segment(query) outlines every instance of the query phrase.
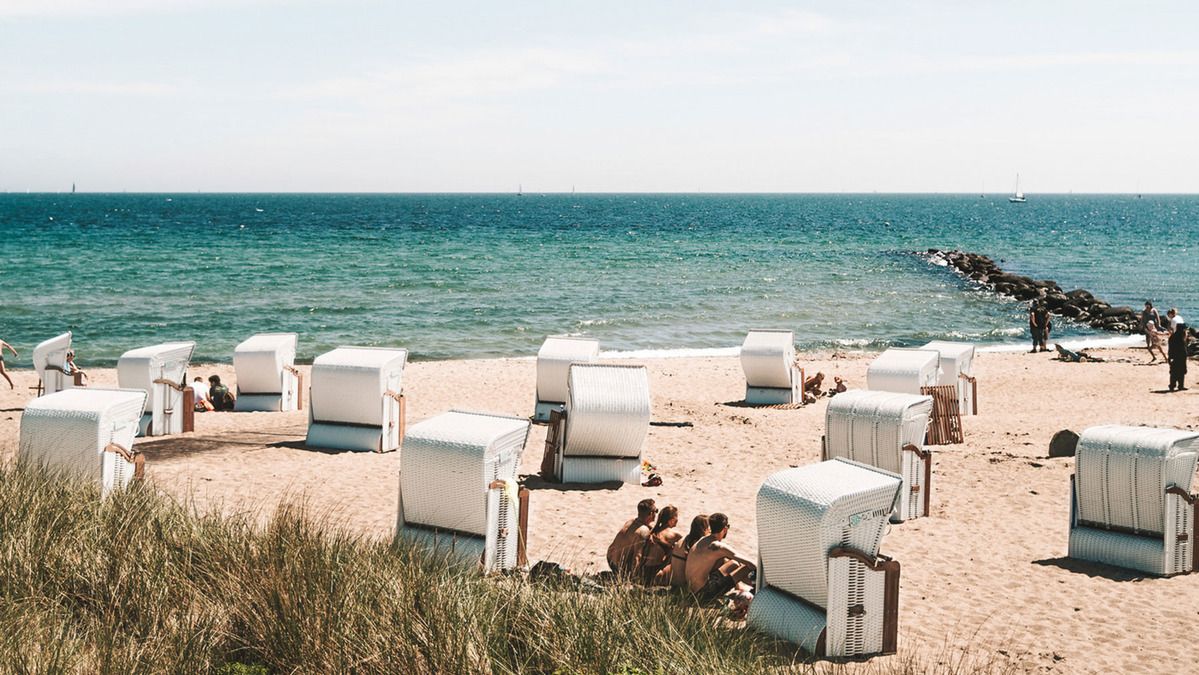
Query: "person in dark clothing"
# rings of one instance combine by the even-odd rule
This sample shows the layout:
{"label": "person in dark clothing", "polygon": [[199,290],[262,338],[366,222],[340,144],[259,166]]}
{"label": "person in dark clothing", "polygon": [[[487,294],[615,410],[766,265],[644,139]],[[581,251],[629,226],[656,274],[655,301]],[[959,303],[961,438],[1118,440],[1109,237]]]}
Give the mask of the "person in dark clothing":
{"label": "person in dark clothing", "polygon": [[213,375],[209,377],[209,399],[215,411],[230,411],[234,410],[235,402],[235,397],[226,385],[222,384],[218,375]]}
{"label": "person in dark clothing", "polygon": [[1184,381],[1187,370],[1187,324],[1175,308],[1171,308],[1166,315],[1169,322],[1169,336],[1167,346],[1167,353],[1170,370],[1170,378],[1169,391],[1187,391]]}
{"label": "person in dark clothing", "polygon": [[1029,322],[1033,346],[1029,353],[1049,351],[1047,347],[1047,341],[1052,328],[1049,309],[1043,300],[1037,300],[1030,306]]}

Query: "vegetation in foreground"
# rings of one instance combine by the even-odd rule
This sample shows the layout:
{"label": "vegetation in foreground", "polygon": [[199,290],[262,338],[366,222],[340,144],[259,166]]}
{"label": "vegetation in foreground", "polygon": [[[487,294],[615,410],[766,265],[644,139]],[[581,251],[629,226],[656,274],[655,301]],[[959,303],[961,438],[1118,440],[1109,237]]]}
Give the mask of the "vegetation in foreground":
{"label": "vegetation in foreground", "polygon": [[[807,666],[794,648],[732,625],[680,595],[626,588],[594,593],[530,583],[520,576],[485,578],[405,546],[371,540],[327,525],[296,507],[281,507],[264,525],[250,515],[198,514],[151,488],[134,489],[101,502],[95,487],[15,469],[0,470],[0,665],[13,672],[418,673],[532,672],[737,673],[782,669],[827,671],[841,669],[828,663]],[[933,665],[889,657],[853,668],[878,673],[993,670],[950,658]]]}

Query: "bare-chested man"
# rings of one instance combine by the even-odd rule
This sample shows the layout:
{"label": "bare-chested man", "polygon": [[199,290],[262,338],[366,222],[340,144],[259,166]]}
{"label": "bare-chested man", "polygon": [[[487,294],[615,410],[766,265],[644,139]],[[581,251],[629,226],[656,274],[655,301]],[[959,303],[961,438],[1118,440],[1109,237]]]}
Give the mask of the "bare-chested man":
{"label": "bare-chested man", "polygon": [[751,590],[747,582],[750,574],[756,569],[754,563],[738,555],[733,549],[723,542],[729,531],[728,517],[722,513],[714,513],[709,518],[711,534],[699,540],[690,551],[685,568],[689,589],[705,602],[721,597],[732,591],[747,592]]}
{"label": "bare-chested man", "polygon": [[658,512],[654,499],[644,499],[637,504],[638,513],[637,517],[626,522],[617,533],[607,551],[607,560],[611,570],[622,576],[632,576],[638,569],[645,542],[651,533],[651,529]]}

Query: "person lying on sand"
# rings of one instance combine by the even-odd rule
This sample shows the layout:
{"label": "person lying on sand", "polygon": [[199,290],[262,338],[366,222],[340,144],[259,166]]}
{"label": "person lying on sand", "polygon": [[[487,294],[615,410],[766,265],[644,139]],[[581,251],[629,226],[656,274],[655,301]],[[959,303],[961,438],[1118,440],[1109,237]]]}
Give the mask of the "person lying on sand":
{"label": "person lying on sand", "polygon": [[654,500],[645,498],[637,504],[638,516],[626,522],[617,533],[607,550],[606,558],[611,570],[621,577],[632,577],[639,568],[644,545],[651,533],[651,528],[658,513]]}
{"label": "person lying on sand", "polygon": [[1088,354],[1085,349],[1075,352],[1055,343],[1054,347],[1059,355],[1059,360],[1069,362],[1104,362],[1104,359]]}
{"label": "person lying on sand", "polygon": [[752,588],[749,584],[750,577],[757,567],[747,559],[738,555],[736,551],[723,542],[730,528],[728,517],[722,513],[713,513],[709,519],[711,534],[699,540],[690,551],[686,566],[686,575],[689,588],[701,602],[708,602],[734,593],[742,597],[741,605],[748,607],[743,594],[752,594]]}

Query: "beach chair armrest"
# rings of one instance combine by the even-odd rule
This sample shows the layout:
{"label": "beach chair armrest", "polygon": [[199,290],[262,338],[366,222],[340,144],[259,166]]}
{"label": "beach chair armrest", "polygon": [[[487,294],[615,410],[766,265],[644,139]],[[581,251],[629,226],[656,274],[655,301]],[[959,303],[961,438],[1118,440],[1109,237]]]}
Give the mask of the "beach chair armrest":
{"label": "beach chair armrest", "polygon": [[154,379],[153,382],[155,384],[161,384],[169,387],[177,391],[182,392],[187,388],[184,385],[165,378]]}

